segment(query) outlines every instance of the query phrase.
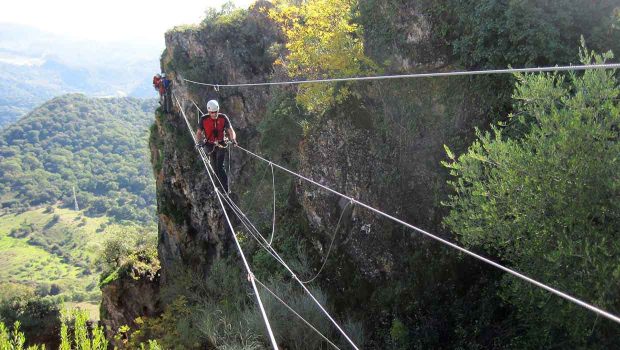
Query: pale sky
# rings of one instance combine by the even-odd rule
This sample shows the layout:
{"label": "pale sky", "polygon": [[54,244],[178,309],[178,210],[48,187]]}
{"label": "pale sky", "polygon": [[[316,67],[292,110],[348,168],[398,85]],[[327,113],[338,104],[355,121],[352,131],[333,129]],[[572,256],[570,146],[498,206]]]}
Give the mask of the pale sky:
{"label": "pale sky", "polygon": [[[0,13],[0,22],[23,24],[35,27],[49,32],[66,35],[75,38],[110,41],[143,39],[149,41],[159,41],[163,48],[163,35],[165,31],[177,25],[197,23],[202,19],[207,8],[212,7],[219,9],[226,0],[106,0],[8,0],[3,3]],[[255,0],[233,0],[238,7],[246,8]]]}

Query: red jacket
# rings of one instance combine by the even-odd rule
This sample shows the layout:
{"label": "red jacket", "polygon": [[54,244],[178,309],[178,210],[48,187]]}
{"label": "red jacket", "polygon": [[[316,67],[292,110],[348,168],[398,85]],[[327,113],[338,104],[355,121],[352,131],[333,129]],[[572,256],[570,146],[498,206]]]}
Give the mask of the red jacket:
{"label": "red jacket", "polygon": [[199,127],[203,130],[205,138],[208,143],[214,143],[223,141],[224,137],[224,133],[225,129],[229,129],[231,127],[229,119],[225,114],[218,113],[218,118],[216,119],[211,118],[208,114],[201,117]]}

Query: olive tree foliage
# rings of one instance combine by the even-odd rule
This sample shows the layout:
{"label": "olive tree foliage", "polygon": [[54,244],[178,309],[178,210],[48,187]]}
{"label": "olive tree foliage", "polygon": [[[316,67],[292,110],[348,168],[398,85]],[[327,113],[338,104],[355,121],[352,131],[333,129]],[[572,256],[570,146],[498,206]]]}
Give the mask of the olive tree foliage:
{"label": "olive tree foliage", "polygon": [[431,9],[436,22],[436,30],[449,44],[460,63],[468,67],[490,67],[498,68],[510,65],[541,65],[574,63],[580,36],[584,36],[588,43],[598,50],[618,50],[620,34],[620,3],[616,0],[606,0],[587,2],[580,0],[560,0],[552,1],[530,0],[446,0],[432,2]]}
{"label": "olive tree foliage", "polygon": [[[620,166],[620,108],[618,100],[620,89],[613,70],[591,70],[583,73],[518,75],[514,93],[515,111],[507,128],[494,127],[491,132],[478,132],[478,138],[465,154],[456,157],[446,148],[451,161],[444,163],[455,178],[450,183],[455,192],[446,203],[452,208],[444,222],[466,246],[483,249],[525,274],[616,314],[620,314]],[[620,334],[617,325],[551,294],[507,275],[503,281],[501,292],[504,298],[516,307],[520,328],[524,328],[523,336],[514,340],[519,347],[544,347],[562,344],[569,347],[608,347]],[[612,57],[611,52],[601,56],[582,48],[580,55],[582,63],[601,63]]]}
{"label": "olive tree foliage", "polygon": [[[290,77],[294,78],[311,79],[338,78],[355,76],[372,69],[373,63],[364,53],[362,27],[352,21],[357,15],[356,10],[357,0],[312,0],[296,5],[294,1],[284,0],[274,0],[274,7],[269,10],[269,16],[279,24],[286,38],[286,55],[274,62],[283,66]],[[298,102],[312,112],[321,112],[347,98],[352,93],[346,86],[331,84],[305,84],[299,87]]]}

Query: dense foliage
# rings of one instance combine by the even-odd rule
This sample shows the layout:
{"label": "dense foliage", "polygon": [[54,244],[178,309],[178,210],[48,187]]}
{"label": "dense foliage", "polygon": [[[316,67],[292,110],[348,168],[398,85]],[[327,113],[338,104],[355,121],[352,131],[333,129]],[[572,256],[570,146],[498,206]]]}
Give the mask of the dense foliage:
{"label": "dense foliage", "polygon": [[[57,329],[59,323],[60,309],[57,303],[51,298],[38,296],[34,288],[23,285],[5,282],[0,284],[0,323],[9,324],[19,323],[22,332],[26,334],[31,341],[38,343],[56,344]],[[0,349],[3,349],[1,344]]]}
{"label": "dense foliage", "polygon": [[139,279],[144,278],[152,281],[158,276],[160,268],[160,263],[157,254],[157,238],[155,234],[141,230],[137,230],[121,229],[116,232],[104,243],[103,248],[100,254],[99,261],[102,271],[100,278],[100,288],[115,280],[122,277],[129,277],[135,279]]}
{"label": "dense foliage", "polygon": [[[58,349],[63,350],[79,349],[100,350],[107,350],[109,346],[108,340],[106,340],[103,328],[97,325],[93,325],[85,312],[75,309],[69,313],[60,317],[60,328],[58,336]],[[48,348],[45,344],[41,344],[29,338],[22,332],[23,328],[20,322],[14,322],[11,330],[2,322],[0,322],[0,350],[43,350]],[[136,349],[160,350],[161,348],[156,341],[149,341],[137,345]]]}
{"label": "dense foliage", "polygon": [[[616,314],[620,311],[618,288],[620,272],[617,262],[620,257],[620,183],[619,174],[620,134],[617,129],[620,124],[620,87],[612,71],[588,71],[582,74],[519,75],[514,97],[516,113],[509,128],[519,129],[510,137],[500,128],[479,135],[479,139],[462,155],[447,165],[456,179],[451,183],[456,193],[448,202],[452,210],[444,222],[469,246],[480,247],[527,274]],[[534,348],[548,347],[562,340],[567,347],[610,348],[619,335],[617,326],[546,292],[507,276],[503,280],[502,293],[507,301],[516,306],[524,335],[514,340],[516,345]],[[590,63],[595,58],[583,50],[582,63]],[[596,63],[601,63],[603,58],[596,56]]]}
{"label": "dense foliage", "polygon": [[579,58],[575,56],[581,35],[593,48],[599,51],[613,50],[618,52],[620,33],[620,11],[618,2],[614,0],[597,1],[586,3],[580,0],[543,1],[533,0],[508,1],[494,0],[448,0],[436,2],[432,8],[435,12],[438,32],[442,34],[458,60],[467,67],[503,68],[509,65],[528,66],[577,63]]}
{"label": "dense foliage", "polygon": [[[321,0],[305,2],[299,5],[287,0],[273,2],[277,5],[269,11],[270,17],[280,24],[286,38],[286,57],[278,59],[275,63],[284,66],[289,76],[294,78],[311,79],[350,77],[369,71],[373,64],[364,54],[364,47],[362,39],[362,28],[351,20],[357,15],[354,5],[357,1],[347,0]],[[300,86],[297,96],[298,101],[310,111],[321,114],[335,103],[343,101],[351,92],[345,87],[337,87],[333,84],[306,84]]]}
{"label": "dense foliage", "polygon": [[75,187],[78,204],[90,215],[107,215],[120,220],[153,222],[155,209],[154,184],[148,160],[147,140],[148,126],[153,120],[154,101],[150,100],[127,99],[91,99],[81,95],[66,95],[52,100],[36,109],[18,123],[7,128],[0,133],[0,203],[4,208],[17,209],[62,201],[65,206],[73,207],[72,187]]}

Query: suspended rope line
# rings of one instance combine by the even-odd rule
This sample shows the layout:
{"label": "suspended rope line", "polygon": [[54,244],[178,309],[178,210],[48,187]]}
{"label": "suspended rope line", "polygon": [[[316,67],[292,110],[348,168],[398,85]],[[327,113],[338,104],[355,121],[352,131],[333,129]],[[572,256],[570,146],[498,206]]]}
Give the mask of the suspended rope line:
{"label": "suspended rope line", "polygon": [[393,79],[416,78],[439,77],[464,76],[499,74],[528,73],[541,72],[576,71],[599,69],[615,69],[620,68],[620,63],[609,63],[607,64],[573,65],[565,66],[522,68],[495,69],[487,70],[463,71],[441,72],[421,73],[394,75],[372,76],[361,77],[339,78],[320,79],[274,82],[246,83],[232,84],[219,84],[207,83],[184,79],[183,80],[190,83],[218,88],[223,87],[246,87],[301,84],[312,83],[324,83],[333,82],[356,81],[380,80]]}
{"label": "suspended rope line", "polygon": [[201,123],[200,122],[200,118],[205,114],[202,111],[194,101],[193,100],[191,101],[196,108],[198,113],[197,124]]}
{"label": "suspended rope line", "polygon": [[[252,196],[249,200],[248,203],[248,207],[253,207],[258,191],[253,191]],[[260,184],[265,177],[269,168],[269,166],[268,166],[264,168],[262,173],[261,174],[259,182]]]}
{"label": "suspended rope line", "polygon": [[269,242],[269,246],[271,246],[275,234],[276,214],[276,197],[275,178],[273,164],[269,163],[270,166],[272,175],[272,179],[273,199],[273,205],[272,226],[272,231],[271,236]]}
{"label": "suspended rope line", "polygon": [[228,191],[232,191],[231,183],[232,181],[230,174],[231,174],[231,151],[229,146],[227,152],[228,153],[228,157],[227,164],[228,168],[227,177],[227,187]]}
{"label": "suspended rope line", "polygon": [[192,103],[196,108],[201,115],[201,116],[205,115],[204,113],[199,107],[193,100],[190,100]]}
{"label": "suspended rope line", "polygon": [[[233,210],[243,217],[239,217],[240,220],[245,220],[256,232],[262,238],[266,240],[257,228],[252,224],[251,220],[247,217],[236,203],[228,196],[229,203]],[[275,201],[276,197],[275,192],[275,179],[273,169],[271,165],[272,176],[273,194],[273,206],[272,227],[272,231],[270,239],[267,245],[271,246],[274,237],[275,229],[275,222],[276,212]],[[256,192],[255,192],[251,200],[253,202]],[[265,176],[266,169],[261,178]]]}
{"label": "suspended rope line", "polygon": [[[225,200],[229,205],[232,210],[242,223],[251,235],[257,234],[262,240],[266,242],[266,240],[264,237],[251,221],[240,208],[232,199],[228,194],[223,194]],[[212,173],[216,173],[215,172],[210,163],[206,163],[209,169]],[[259,244],[265,248],[262,242],[255,237]],[[222,186],[220,179],[216,175],[217,182]],[[272,254],[276,260],[280,260],[277,258]],[[217,187],[214,190],[219,191]]]}
{"label": "suspended rope line", "polygon": [[[275,255],[269,247],[269,245],[262,242],[266,242],[266,240],[251,222],[240,209],[232,200],[231,198],[224,195],[224,199],[230,207],[235,215],[239,219],[250,235],[260,246],[264,249],[277,261],[282,264],[284,264],[280,257]],[[217,188],[216,191],[220,191]]]}
{"label": "suspended rope line", "polygon": [[253,277],[260,286],[261,286],[267,291],[278,301],[308,326],[313,330],[327,342],[336,349],[341,350],[332,342],[317,329],[310,323],[306,320],[298,313],[283,300],[271,290],[264,284],[254,276]]}
{"label": "suspended rope line", "polygon": [[[299,284],[332,323],[347,340],[352,345],[354,349],[359,350],[355,344],[339,325],[331,316],[309,290],[305,286],[303,283],[275,250],[260,233],[247,217],[228,195],[222,193],[222,195],[241,221],[245,221],[244,225],[250,234],[258,243],[264,249],[290,273],[292,278]],[[212,171],[211,165],[207,163],[208,168]],[[219,190],[216,186],[216,191],[219,192]]]}
{"label": "suspended rope line", "polygon": [[512,275],[523,280],[548,291],[569,301],[585,308],[619,324],[620,322],[620,317],[617,316],[565,293],[531,278],[514,270],[513,270],[482,256],[428,232],[364,203],[330,188],[302,175],[270,161],[240,146],[236,146],[241,150],[258,159],[272,164],[276,167],[303,180],[313,184],[363,207],[369,210],[425,235],[450,247],[462,252]]}
{"label": "suspended rope line", "polygon": [[[278,346],[273,333],[270,323],[259,294],[255,281],[251,278],[250,281],[256,296],[257,302],[267,329],[272,346],[274,350],[278,350]],[[217,196],[225,216],[228,225],[231,231],[237,247],[247,272],[251,276],[252,272],[248,263],[238,240],[234,229],[226,211],[220,194],[216,191]],[[194,141],[196,145],[196,140],[184,111],[175,94],[173,94],[174,97],[186,123],[191,136]],[[208,168],[207,164],[208,164],[204,150],[199,149],[199,153],[204,164]],[[211,174],[207,169],[210,180],[215,189],[216,185]]]}
{"label": "suspended rope line", "polygon": [[[323,313],[346,339],[351,344],[354,349],[360,350],[346,333],[308,289],[299,279],[290,267],[284,261],[279,255],[271,246],[266,247],[262,247],[271,251],[271,255],[283,266],[288,270],[294,280],[296,280],[299,284]],[[210,164],[207,160],[203,149],[200,147],[199,152],[209,175],[211,181],[221,205],[228,223],[233,233],[234,238],[241,255],[249,276],[253,276],[234,231],[226,210],[223,203],[222,198],[227,198],[230,204],[234,203],[227,194],[220,193],[211,174],[212,169]],[[277,349],[277,345],[267,317],[263,307],[260,298],[257,294],[257,299],[272,341],[274,348]],[[196,145],[196,140],[192,131],[190,124],[180,103],[175,95],[177,103],[194,142]],[[256,289],[256,285],[253,278],[250,278],[255,292],[258,293]],[[264,237],[259,234],[258,237],[267,243]],[[215,178],[219,180],[213,171]],[[249,221],[251,227],[255,227]],[[234,206],[242,213],[240,209]]]}
{"label": "suspended rope line", "polygon": [[353,201],[348,201],[344,209],[342,211],[337,224],[330,244],[328,250],[321,267],[315,276],[308,280],[302,282],[305,284],[311,283],[313,281],[319,276],[324,268],[325,267],[330,255],[331,249],[332,251],[333,244],[338,233],[338,230],[342,219],[348,207],[352,205]]}
{"label": "suspended rope line", "polygon": [[272,246],[269,246],[267,241],[243,213],[228,196],[229,203],[238,210],[245,219],[249,222],[249,226],[255,230],[256,234],[251,235],[256,239],[261,239],[264,244],[259,244],[271,254],[274,259],[280,263],[291,275],[292,278],[298,283],[325,315],[352,346],[354,349],[359,350],[359,349],[346,333],[327,311],[308,289],[302,281],[301,281],[290,267],[275,250]]}

